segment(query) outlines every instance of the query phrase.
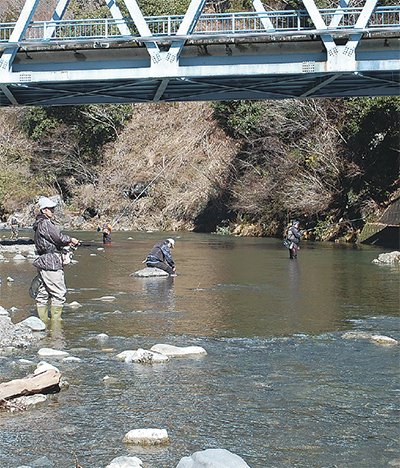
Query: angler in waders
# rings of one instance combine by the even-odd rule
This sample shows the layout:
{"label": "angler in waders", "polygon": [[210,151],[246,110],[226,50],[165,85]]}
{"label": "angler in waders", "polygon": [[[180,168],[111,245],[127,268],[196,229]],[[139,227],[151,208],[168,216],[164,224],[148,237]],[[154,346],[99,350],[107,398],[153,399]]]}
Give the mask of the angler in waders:
{"label": "angler in waders", "polygon": [[[153,267],[161,269],[167,272],[171,275],[175,275],[176,271],[175,264],[172,258],[170,249],[174,248],[175,243],[174,239],[170,238],[162,242],[157,243],[152,249],[148,255],[145,261],[148,267]],[[166,263],[163,262],[166,261]]]}
{"label": "angler in waders", "polygon": [[48,310],[49,300],[51,307],[51,317],[52,321],[60,321],[62,313],[63,305],[66,302],[65,295],[67,291],[65,281],[62,257],[61,248],[67,246],[77,246],[79,243],[78,239],[62,234],[58,228],[53,224],[52,219],[54,215],[54,209],[57,203],[46,197],[41,197],[38,203],[40,212],[37,216],[33,226],[35,232],[34,239],[37,252],[40,256],[32,263],[37,269],[42,281],[36,294],[37,308],[39,318],[45,322],[49,322]]}
{"label": "angler in waders", "polygon": [[290,259],[297,259],[297,252],[299,248],[299,246],[300,240],[303,235],[303,232],[299,230],[300,222],[298,221],[293,221],[292,226],[289,227],[287,234],[287,239],[290,243],[289,250],[290,255]]}

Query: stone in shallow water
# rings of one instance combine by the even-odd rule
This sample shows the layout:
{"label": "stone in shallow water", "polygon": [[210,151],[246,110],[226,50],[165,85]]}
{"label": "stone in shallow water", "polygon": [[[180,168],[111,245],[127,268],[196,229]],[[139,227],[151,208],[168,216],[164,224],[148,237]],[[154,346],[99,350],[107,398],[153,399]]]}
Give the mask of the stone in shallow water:
{"label": "stone in shallow water", "polygon": [[165,344],[155,344],[150,350],[168,356],[176,357],[180,357],[196,355],[206,355],[207,353],[205,349],[199,346],[178,347],[176,346]]}
{"label": "stone in shallow water", "polygon": [[135,429],[130,431],[124,436],[123,441],[126,443],[141,445],[156,445],[169,443],[169,439],[168,434],[166,429],[145,428],[143,429]]}
{"label": "stone in shallow water", "polygon": [[391,346],[396,346],[400,343],[398,341],[390,337],[383,335],[372,335],[371,338],[372,341],[382,345]]}
{"label": "stone in shallow water", "polygon": [[122,352],[116,356],[118,360],[123,360],[127,363],[133,362],[145,364],[149,364],[166,362],[170,361],[168,357],[164,355],[159,353],[146,350],[140,348],[137,350],[128,350]]}
{"label": "stone in shallow water", "polygon": [[109,465],[106,466],[106,468],[142,468],[142,462],[138,457],[134,457],[122,456],[114,459],[112,461]]}
{"label": "stone in shallow water", "polygon": [[151,268],[147,267],[143,269],[136,271],[137,272],[131,274],[130,276],[137,277],[168,277],[169,275],[167,272],[158,268]]}
{"label": "stone in shallow water", "polygon": [[377,259],[372,260],[372,263],[381,264],[399,264],[400,262],[400,252],[398,251],[394,251],[392,252],[379,254]]}
{"label": "stone in shallow water", "polygon": [[42,348],[38,351],[38,355],[41,356],[47,356],[62,357],[67,356],[70,354],[68,352],[54,349],[50,348]]}
{"label": "stone in shallow water", "polygon": [[181,459],[176,468],[250,468],[248,464],[240,457],[224,449],[207,449],[207,450],[195,452],[189,457],[185,457]]}
{"label": "stone in shallow water", "polygon": [[21,322],[20,323],[20,324],[28,327],[34,331],[42,331],[46,329],[46,325],[42,320],[37,317],[31,316]]}

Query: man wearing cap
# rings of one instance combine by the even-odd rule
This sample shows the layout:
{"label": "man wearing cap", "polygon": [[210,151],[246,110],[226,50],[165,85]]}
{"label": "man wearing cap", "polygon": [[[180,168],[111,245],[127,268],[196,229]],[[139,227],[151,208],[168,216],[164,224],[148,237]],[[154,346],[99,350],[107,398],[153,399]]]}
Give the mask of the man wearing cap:
{"label": "man wearing cap", "polygon": [[289,227],[287,235],[287,238],[291,244],[289,250],[290,255],[290,259],[297,259],[297,252],[299,248],[300,238],[302,237],[303,233],[303,232],[299,230],[300,222],[298,221],[293,221],[292,226]]}
{"label": "man wearing cap", "polygon": [[34,239],[37,252],[39,256],[33,263],[41,277],[42,283],[39,288],[36,298],[38,315],[45,322],[49,320],[48,311],[48,301],[51,300],[51,316],[52,320],[61,320],[62,309],[65,302],[66,287],[61,253],[60,248],[64,246],[71,245],[77,246],[79,243],[78,239],[62,234],[58,228],[53,224],[52,219],[54,215],[54,208],[58,203],[46,197],[41,197],[38,203],[40,212],[37,216],[33,226],[35,232]]}
{"label": "man wearing cap", "polygon": [[[161,269],[167,272],[171,275],[174,275],[176,271],[175,264],[172,257],[170,249],[174,248],[175,241],[171,238],[169,238],[164,241],[158,243],[154,245],[154,246],[148,255],[145,261],[148,267],[153,267]],[[163,262],[166,261],[167,263]]]}

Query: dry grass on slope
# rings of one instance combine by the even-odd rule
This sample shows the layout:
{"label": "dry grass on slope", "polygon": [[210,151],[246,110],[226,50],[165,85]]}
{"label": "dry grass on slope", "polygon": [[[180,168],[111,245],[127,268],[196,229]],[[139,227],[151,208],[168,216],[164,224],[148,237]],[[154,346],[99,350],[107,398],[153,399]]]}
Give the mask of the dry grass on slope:
{"label": "dry grass on slope", "polygon": [[[209,103],[193,103],[149,104],[136,104],[130,125],[126,127],[114,145],[106,150],[98,188],[91,194],[97,211],[114,219],[123,214],[120,221],[116,227],[126,227],[137,230],[176,230],[193,228],[193,221],[206,205],[211,195],[224,185],[229,166],[237,151],[236,144],[223,133],[212,116],[213,112]],[[137,198],[138,194],[150,184],[143,197]]]}

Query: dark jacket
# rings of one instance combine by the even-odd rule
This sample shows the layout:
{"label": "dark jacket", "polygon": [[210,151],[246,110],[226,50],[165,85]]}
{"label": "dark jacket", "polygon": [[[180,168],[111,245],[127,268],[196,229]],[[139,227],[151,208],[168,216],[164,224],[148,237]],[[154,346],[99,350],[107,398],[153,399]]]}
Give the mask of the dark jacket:
{"label": "dark jacket", "polygon": [[289,241],[294,243],[298,245],[300,242],[300,238],[301,238],[303,234],[302,231],[298,230],[295,226],[291,226],[288,230],[288,232],[287,237]]}
{"label": "dark jacket", "polygon": [[60,252],[60,248],[67,245],[71,242],[71,237],[67,235],[62,234],[59,229],[55,226],[49,218],[43,214],[39,214],[36,218],[33,228],[35,232],[34,236],[34,240],[37,252],[40,256],[32,264],[39,269],[53,271],[63,269]]}
{"label": "dark jacket", "polygon": [[169,246],[167,241],[156,243],[148,255],[146,259],[146,263],[150,263],[163,262],[164,260],[173,268],[176,266],[173,260]]}

